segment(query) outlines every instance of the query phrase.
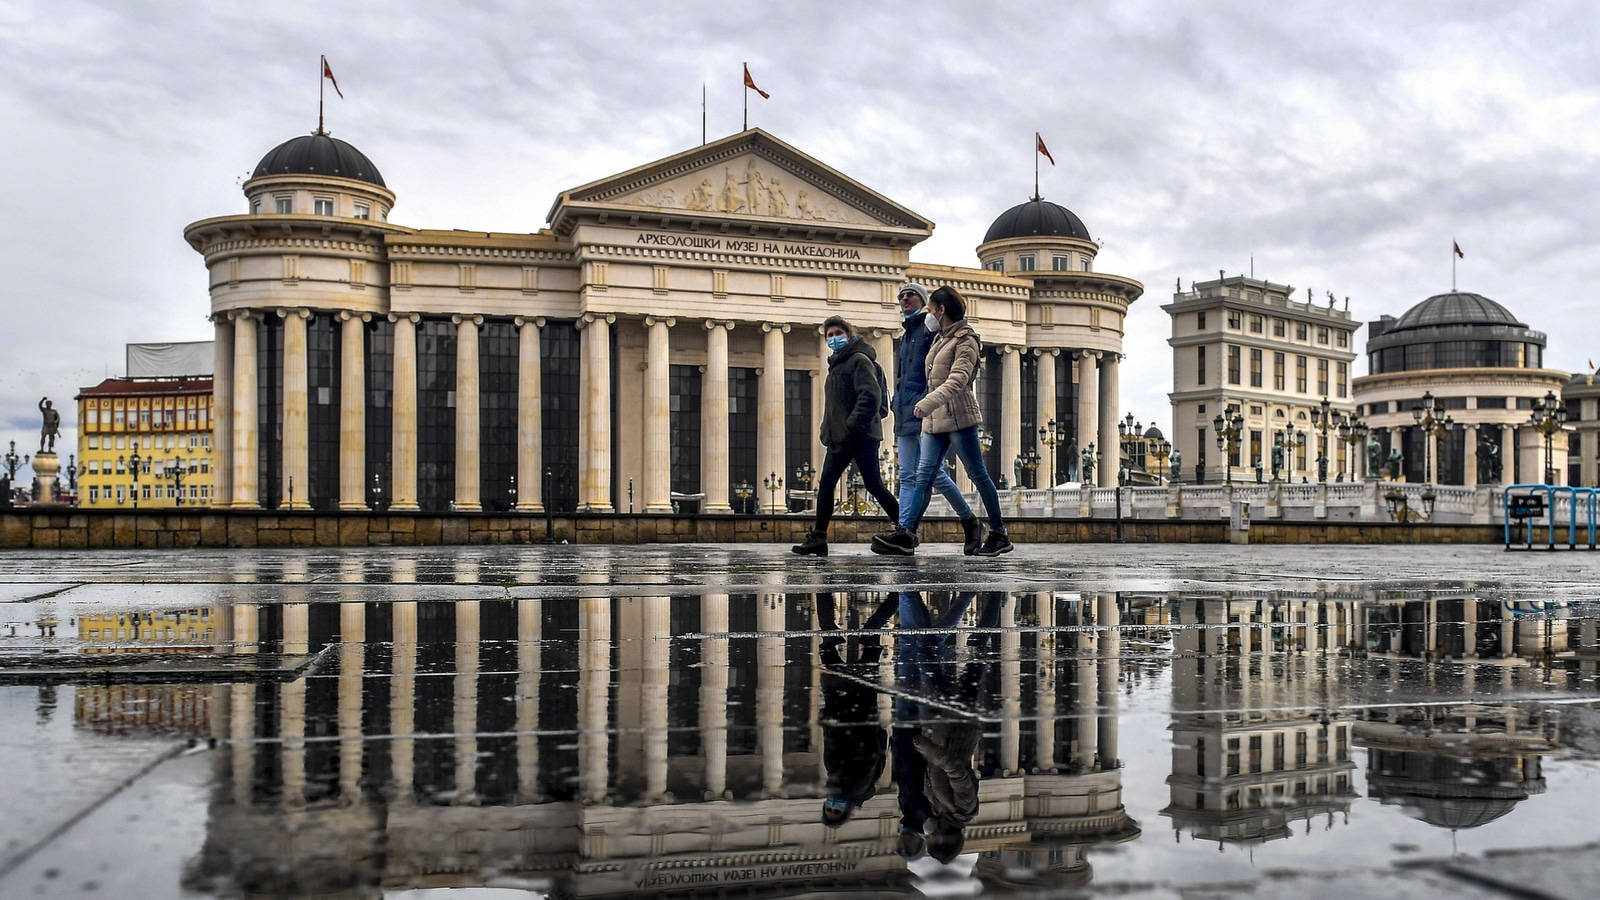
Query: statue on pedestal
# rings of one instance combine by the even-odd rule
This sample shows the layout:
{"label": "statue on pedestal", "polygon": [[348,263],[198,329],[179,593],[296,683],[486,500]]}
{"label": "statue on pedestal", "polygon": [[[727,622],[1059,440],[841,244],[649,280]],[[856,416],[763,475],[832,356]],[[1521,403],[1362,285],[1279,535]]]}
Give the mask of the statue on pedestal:
{"label": "statue on pedestal", "polygon": [[1391,480],[1400,480],[1403,461],[1403,455],[1400,448],[1396,447],[1391,450],[1388,462]]}
{"label": "statue on pedestal", "polygon": [[43,417],[41,432],[41,441],[39,453],[53,453],[60,423],[60,415],[48,398],[41,398],[38,407]]}
{"label": "statue on pedestal", "polygon": [[1280,481],[1280,474],[1283,466],[1284,458],[1283,447],[1281,443],[1275,443],[1272,448],[1271,453],[1271,469],[1272,473],[1271,480],[1275,483]]}
{"label": "statue on pedestal", "polygon": [[1378,439],[1374,435],[1367,444],[1367,480],[1377,480],[1381,477],[1382,461],[1382,447]]}
{"label": "statue on pedestal", "polygon": [[1171,454],[1171,483],[1182,483],[1181,473],[1182,471],[1182,456],[1180,450],[1174,449]]}

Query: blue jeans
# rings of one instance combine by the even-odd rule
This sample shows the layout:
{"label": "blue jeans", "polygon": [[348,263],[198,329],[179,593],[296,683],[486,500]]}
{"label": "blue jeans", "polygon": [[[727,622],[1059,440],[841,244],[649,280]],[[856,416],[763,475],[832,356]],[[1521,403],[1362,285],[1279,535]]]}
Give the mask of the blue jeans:
{"label": "blue jeans", "polygon": [[978,425],[954,432],[926,434],[921,436],[918,464],[907,500],[900,505],[900,524],[912,532],[917,529],[931,499],[931,491],[936,475],[940,473],[945,456],[953,448],[982,500],[991,530],[1005,531],[997,490],[986,470],[978,437]]}
{"label": "blue jeans", "polygon": [[[905,509],[910,504],[912,487],[920,459],[921,435],[897,435],[898,468],[900,509]],[[936,473],[932,487],[945,497],[957,517],[963,519],[971,517],[974,513],[951,477],[940,467]]]}

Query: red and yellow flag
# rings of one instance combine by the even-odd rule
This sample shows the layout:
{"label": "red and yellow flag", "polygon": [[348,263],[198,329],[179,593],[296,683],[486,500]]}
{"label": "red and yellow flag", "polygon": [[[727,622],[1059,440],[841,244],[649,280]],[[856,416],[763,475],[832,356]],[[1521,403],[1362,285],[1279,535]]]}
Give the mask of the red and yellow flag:
{"label": "red and yellow flag", "polygon": [[1057,164],[1038,132],[1036,132],[1036,151],[1050,161],[1053,166]]}
{"label": "red and yellow flag", "polygon": [[1458,243],[1453,242],[1453,250],[1455,257],[1460,258],[1464,258],[1464,254],[1460,247]]}
{"label": "red and yellow flag", "polygon": [[324,54],[322,57],[322,76],[331,82],[340,98],[343,99],[342,91],[339,87]]}
{"label": "red and yellow flag", "polygon": [[765,99],[770,99],[770,95],[766,92],[758,87],[753,80],[747,64],[743,65],[743,79],[745,88],[754,90]]}

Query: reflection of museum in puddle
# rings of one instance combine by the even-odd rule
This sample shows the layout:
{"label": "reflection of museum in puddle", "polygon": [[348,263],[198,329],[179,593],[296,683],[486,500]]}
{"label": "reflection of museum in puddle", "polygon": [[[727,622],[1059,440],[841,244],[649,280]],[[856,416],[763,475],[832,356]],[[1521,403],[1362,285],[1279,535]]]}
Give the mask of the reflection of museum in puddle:
{"label": "reflection of museum in puddle", "polygon": [[191,223],[185,237],[205,257],[216,336],[216,505],[463,510],[541,507],[547,467],[551,504],[559,510],[728,511],[740,484],[756,489],[743,505],[768,504],[762,481],[821,466],[816,437],[825,364],[818,324],[836,313],[856,323],[887,365],[900,327],[894,289],[905,280],[957,287],[971,299],[970,316],[986,342],[979,390],[991,434],[990,468],[1011,478],[1018,458],[1031,449],[1050,465],[1037,431],[1053,420],[1064,425],[1066,442],[1054,454],[1058,480],[1075,471],[1079,443],[1104,449],[1097,473],[1101,485],[1116,477],[1118,373],[1126,311],[1143,287],[1131,279],[1092,271],[1098,246],[1070,210],[1036,198],[1001,214],[976,250],[982,269],[910,263],[909,251],[932,232],[933,223],[757,129],[564,192],[549,209],[550,229],[529,235],[413,229],[387,221],[396,199],[372,163],[352,146],[321,133],[291,139],[265,155],[244,187],[250,211]]}
{"label": "reflection of museum in puddle", "polygon": [[[350,891],[364,885],[473,885],[497,873],[552,879],[561,892],[596,896],[794,883],[857,889],[902,884],[909,875],[894,846],[900,815],[887,767],[876,795],[838,832],[820,825],[821,746],[819,638],[780,633],[818,628],[815,594],[774,594],[482,601],[307,604],[290,587],[282,604],[217,609],[218,632],[247,651],[301,653],[329,650],[337,664],[298,681],[205,687],[210,732],[222,740],[204,850],[189,866],[188,886],[213,891],[231,883],[252,892]],[[989,667],[978,703],[1001,713],[979,744],[980,810],[966,833],[966,850],[980,855],[974,874],[990,884],[1026,882],[1030,872],[1059,884],[1088,881],[1087,847],[1136,837],[1139,828],[1122,807],[1116,711],[1120,670],[1116,632],[1026,634],[1012,625],[1116,624],[1120,614],[1113,596],[1012,594],[1002,615],[998,660]],[[879,597],[851,597],[859,621]],[[881,664],[884,690],[894,684],[892,652]],[[880,721],[891,724],[886,693]]]}
{"label": "reflection of museum in puddle", "polygon": [[[1292,823],[1326,818],[1327,828],[1346,818],[1354,798],[1352,746],[1366,749],[1367,795],[1441,828],[1470,828],[1493,820],[1544,788],[1540,757],[1558,747],[1558,725],[1547,707],[1528,708],[1497,701],[1483,690],[1511,692],[1521,686],[1516,676],[1534,660],[1570,655],[1562,610],[1527,610],[1529,604],[1467,595],[1381,598],[1368,594],[1237,593],[1172,599],[1175,631],[1173,757],[1168,815],[1177,831],[1220,844],[1249,844],[1290,836]],[[1356,721],[1336,710],[1379,683],[1388,697],[1399,698],[1411,685],[1394,660],[1460,661],[1470,665],[1445,670],[1429,669],[1432,690],[1482,696],[1482,703],[1450,707],[1393,705],[1363,707]],[[1596,630],[1588,624],[1574,643],[1593,652]],[[1353,670],[1342,658],[1355,654],[1373,663]],[[1446,686],[1444,678],[1459,679],[1459,687]]]}

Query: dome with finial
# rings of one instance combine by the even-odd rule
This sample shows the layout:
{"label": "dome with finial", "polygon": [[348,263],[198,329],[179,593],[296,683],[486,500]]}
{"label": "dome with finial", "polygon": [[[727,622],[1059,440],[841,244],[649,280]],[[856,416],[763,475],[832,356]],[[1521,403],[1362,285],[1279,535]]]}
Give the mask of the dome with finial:
{"label": "dome with finial", "polygon": [[275,147],[262,157],[252,173],[253,178],[273,175],[290,174],[333,176],[352,179],[386,187],[384,180],[374,164],[359,150],[347,142],[333,137],[323,130],[289,139]]}
{"label": "dome with finial", "polygon": [[1063,237],[1091,241],[1090,234],[1081,219],[1064,206],[1036,197],[1003,212],[994,220],[983,238],[983,244],[1014,238],[1036,237]]}

